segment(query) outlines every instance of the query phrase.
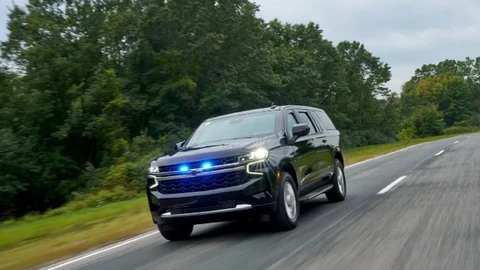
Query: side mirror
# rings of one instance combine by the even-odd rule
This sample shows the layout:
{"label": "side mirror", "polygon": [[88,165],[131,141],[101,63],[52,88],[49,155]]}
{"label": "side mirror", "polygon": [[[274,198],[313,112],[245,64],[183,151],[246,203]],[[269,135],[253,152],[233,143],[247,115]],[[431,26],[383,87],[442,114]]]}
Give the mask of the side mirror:
{"label": "side mirror", "polygon": [[179,142],[175,144],[174,150],[177,151],[181,149],[184,145],[185,143],[185,141],[181,141],[183,142]]}
{"label": "side mirror", "polygon": [[294,141],[300,137],[307,135],[310,131],[310,127],[307,124],[303,123],[299,123],[301,124],[297,124],[293,125],[292,130],[292,141]]}

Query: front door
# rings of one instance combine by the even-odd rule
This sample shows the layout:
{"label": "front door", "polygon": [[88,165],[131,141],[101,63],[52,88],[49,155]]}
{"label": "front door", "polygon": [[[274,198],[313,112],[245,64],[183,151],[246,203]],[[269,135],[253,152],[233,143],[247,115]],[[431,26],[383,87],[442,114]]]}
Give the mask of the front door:
{"label": "front door", "polygon": [[299,191],[301,195],[310,191],[313,189],[315,184],[319,178],[318,162],[316,150],[318,142],[315,141],[317,131],[311,120],[310,123],[304,121],[301,114],[293,111],[287,111],[287,126],[290,137],[292,134],[292,128],[294,124],[301,123],[307,123],[310,127],[310,133],[297,139],[293,144],[295,151],[294,160],[295,166],[297,169],[297,176],[299,184]]}

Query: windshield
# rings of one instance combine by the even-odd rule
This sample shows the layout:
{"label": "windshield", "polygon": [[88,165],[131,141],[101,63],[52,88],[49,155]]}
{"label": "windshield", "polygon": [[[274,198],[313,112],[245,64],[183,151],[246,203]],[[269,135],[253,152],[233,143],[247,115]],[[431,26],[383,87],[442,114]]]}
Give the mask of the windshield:
{"label": "windshield", "polygon": [[187,148],[199,145],[227,140],[266,136],[276,134],[276,112],[269,112],[267,113],[262,113],[248,114],[229,117],[203,122],[194,134],[188,143]]}

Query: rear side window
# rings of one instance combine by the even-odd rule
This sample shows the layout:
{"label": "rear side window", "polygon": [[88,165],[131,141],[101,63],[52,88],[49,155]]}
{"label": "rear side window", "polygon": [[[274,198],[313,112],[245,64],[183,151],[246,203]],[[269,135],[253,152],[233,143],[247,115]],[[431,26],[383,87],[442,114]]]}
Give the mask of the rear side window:
{"label": "rear side window", "polygon": [[326,113],[321,111],[316,111],[314,112],[320,120],[325,129],[330,130],[336,130],[336,129],[333,123]]}
{"label": "rear side window", "polygon": [[316,130],[314,125],[309,115],[305,112],[299,112],[300,121],[301,123],[305,123],[309,125],[310,129],[310,133],[308,134],[312,134],[316,133]]}

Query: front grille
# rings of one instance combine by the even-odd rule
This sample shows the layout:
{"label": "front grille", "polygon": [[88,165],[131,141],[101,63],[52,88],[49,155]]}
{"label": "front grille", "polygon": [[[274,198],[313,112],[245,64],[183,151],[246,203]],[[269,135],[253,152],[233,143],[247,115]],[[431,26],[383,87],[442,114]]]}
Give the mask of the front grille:
{"label": "front grille", "polygon": [[[181,165],[186,165],[190,168],[192,169],[201,168],[203,162],[207,161],[208,160],[204,160],[202,161],[192,162],[188,163],[162,166],[159,167],[159,171],[163,173],[166,172],[173,172],[178,171],[178,167]],[[238,156],[230,156],[232,157],[228,157],[213,159],[208,161],[212,163],[212,166],[216,166],[230,164],[238,162]]]}
{"label": "front grille", "polygon": [[241,171],[216,174],[189,178],[168,180],[159,181],[158,191],[163,194],[173,194],[193,192],[213,190],[215,189],[222,188],[230,187],[240,185],[248,181],[246,175],[245,171]]}

